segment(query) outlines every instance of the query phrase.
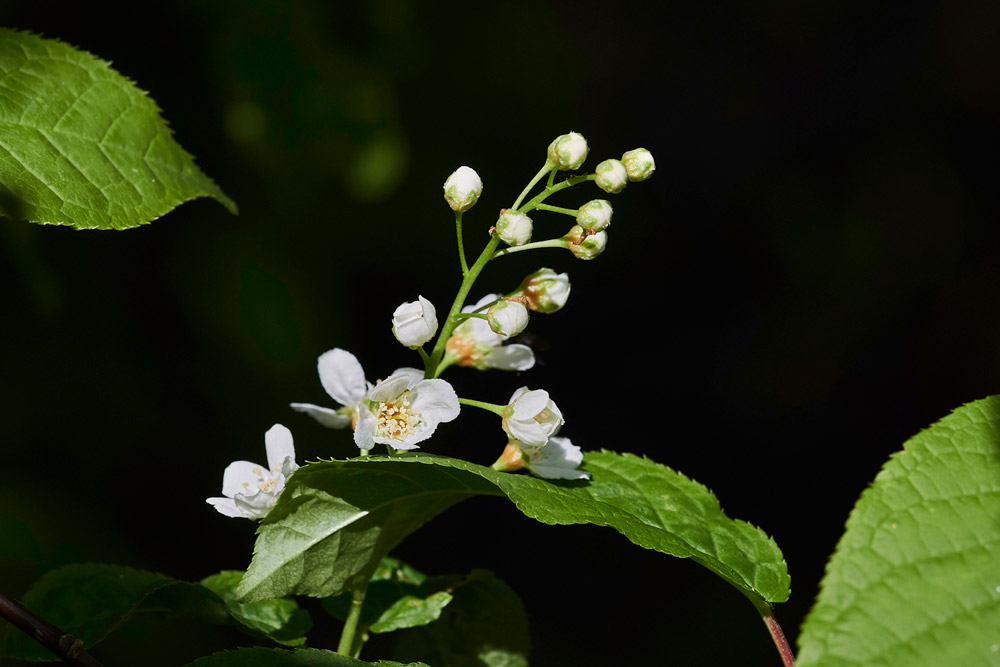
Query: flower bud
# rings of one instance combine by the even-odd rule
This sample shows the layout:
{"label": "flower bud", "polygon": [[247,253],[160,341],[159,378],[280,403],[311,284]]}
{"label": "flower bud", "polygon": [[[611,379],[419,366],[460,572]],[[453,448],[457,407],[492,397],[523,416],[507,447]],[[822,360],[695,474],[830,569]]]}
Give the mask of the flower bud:
{"label": "flower bud", "polygon": [[646,148],[638,148],[624,153],[621,160],[628,174],[628,180],[636,182],[646,180],[652,175],[655,170],[655,163],[652,154]]}
{"label": "flower bud", "polygon": [[548,160],[557,165],[558,170],[576,170],[582,165],[588,154],[589,148],[584,137],[577,132],[572,132],[558,137],[548,146]]}
{"label": "flower bud", "polygon": [[420,295],[418,301],[401,304],[393,313],[393,334],[403,345],[412,348],[420,347],[434,337],[438,328],[435,309],[432,303]]}
{"label": "flower bud", "polygon": [[477,201],[483,190],[483,184],[477,172],[470,167],[462,166],[450,175],[444,184],[444,196],[451,208],[457,212],[463,212],[469,210]]}
{"label": "flower bud", "polygon": [[576,219],[578,225],[585,229],[597,232],[604,230],[610,225],[613,211],[612,207],[608,201],[604,200],[592,200],[579,208]]}
{"label": "flower bud", "polygon": [[487,321],[492,331],[497,334],[510,337],[520,334],[527,326],[529,319],[528,309],[518,301],[505,298],[501,298],[487,310]]}
{"label": "flower bud", "polygon": [[552,313],[562,308],[567,302],[571,287],[567,273],[557,274],[552,270],[547,268],[542,268],[524,279],[514,295],[525,297],[527,307],[535,312]]}
{"label": "flower bud", "polygon": [[530,241],[533,228],[532,220],[527,215],[511,210],[509,210],[502,213],[496,224],[496,230],[501,239],[507,244],[511,246],[520,246]]}
{"label": "flower bud", "polygon": [[598,187],[606,192],[613,194],[619,193],[626,187],[628,180],[628,173],[624,165],[620,161],[613,159],[608,159],[597,165],[595,182]]}
{"label": "flower bud", "polygon": [[605,249],[607,242],[607,232],[603,231],[592,233],[577,225],[573,227],[563,240],[567,242],[567,247],[578,259],[590,260],[600,255]]}

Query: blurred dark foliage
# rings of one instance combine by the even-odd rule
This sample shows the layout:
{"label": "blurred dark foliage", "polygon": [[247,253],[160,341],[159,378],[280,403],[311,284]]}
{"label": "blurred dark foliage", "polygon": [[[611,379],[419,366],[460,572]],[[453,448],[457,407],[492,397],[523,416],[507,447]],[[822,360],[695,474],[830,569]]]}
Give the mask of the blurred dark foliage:
{"label": "blurred dark foliage", "polygon": [[[462,395],[503,403],[520,384],[548,388],[568,419],[563,432],[584,448],[640,452],[712,487],[729,514],[763,527],[784,549],[794,593],[776,612],[794,641],[852,505],[889,455],[909,437],[961,404],[1000,391],[1000,243],[997,150],[1000,137],[999,6],[995,3],[639,3],[468,3],[269,1],[73,3],[9,0],[0,7],[0,24],[67,41],[104,58],[154,96],[181,142],[242,209],[237,218],[209,199],[186,204],[145,228],[126,232],[86,232],[1,221],[3,483],[0,487],[0,590],[16,595],[52,566],[79,561],[118,562],[192,580],[250,562],[254,525],[217,515],[203,500],[220,492],[222,468],[233,459],[263,460],[263,431],[278,421],[293,429],[300,462],[355,453],[348,434],[326,430],[286,406],[291,400],[329,404],[315,372],[316,356],[335,345],[355,352],[373,379],[419,361],[392,338],[388,317],[397,304],[423,294],[444,311],[460,281],[451,214],[440,195],[444,178],[462,163],[478,169],[485,195],[466,217],[467,246],[478,252],[492,223],[539,167],[552,137],[576,129],[591,141],[590,166],[641,144],[657,157],[657,175],[613,198],[615,218],[606,255],[586,264],[563,252],[523,253],[489,266],[473,296],[510,289],[540,265],[571,273],[574,293],[562,313],[532,319],[531,330],[544,344],[537,368],[519,377],[454,369],[447,374]],[[461,504],[418,532],[395,553],[430,575],[489,568],[521,594],[533,620],[534,664],[777,664],[763,624],[742,596],[692,563],[637,549],[615,533],[591,527],[542,527],[495,498]],[[143,664],[171,664],[235,645],[233,636],[131,628],[96,654],[110,664],[129,647],[153,646]],[[492,416],[469,409],[427,448],[489,465],[505,443]],[[604,195],[590,185],[551,202],[571,207]],[[566,219],[539,214],[536,234],[562,233]],[[335,627],[320,620],[313,645],[335,647]],[[391,647],[380,639],[364,657],[387,657]]]}

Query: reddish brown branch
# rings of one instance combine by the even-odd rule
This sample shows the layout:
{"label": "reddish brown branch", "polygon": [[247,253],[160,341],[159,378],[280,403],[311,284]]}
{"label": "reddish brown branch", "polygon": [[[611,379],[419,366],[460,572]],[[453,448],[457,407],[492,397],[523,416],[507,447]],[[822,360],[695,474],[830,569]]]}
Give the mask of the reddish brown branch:
{"label": "reddish brown branch", "polygon": [[100,663],[83,649],[83,642],[37,616],[15,600],[0,592],[0,616],[8,620],[16,627],[68,664],[84,667],[102,667]]}
{"label": "reddish brown branch", "polygon": [[794,667],[795,663],[795,658],[792,650],[780,626],[772,612],[768,614],[764,615],[764,620],[779,652],[783,662],[784,667]]}

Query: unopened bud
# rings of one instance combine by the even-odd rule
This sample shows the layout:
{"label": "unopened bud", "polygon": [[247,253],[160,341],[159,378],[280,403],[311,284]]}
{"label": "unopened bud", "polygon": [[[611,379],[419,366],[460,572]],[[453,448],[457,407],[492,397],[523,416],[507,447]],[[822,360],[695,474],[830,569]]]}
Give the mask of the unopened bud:
{"label": "unopened bud", "polygon": [[646,148],[639,148],[626,152],[622,157],[622,162],[627,172],[628,180],[636,182],[646,180],[652,175],[655,170],[655,162],[651,153]]}
{"label": "unopened bud", "polygon": [[558,274],[549,268],[542,268],[524,279],[518,289],[514,294],[525,298],[527,307],[535,312],[551,313],[561,309],[567,302],[571,287],[567,273]]}
{"label": "unopened bud", "polygon": [[613,194],[619,193],[624,189],[628,182],[628,173],[625,167],[621,161],[613,159],[608,159],[597,165],[595,182],[598,187],[606,192]]}
{"label": "unopened bud", "polygon": [[585,229],[597,232],[604,230],[610,225],[613,211],[612,207],[607,200],[592,200],[579,208],[576,219],[578,225]]}
{"label": "unopened bud", "polygon": [[496,229],[499,236],[505,243],[511,246],[520,246],[530,241],[532,233],[533,227],[532,221],[527,215],[514,211],[509,210],[502,213],[496,224]]}
{"label": "unopened bud", "polygon": [[519,334],[527,327],[529,316],[527,308],[519,301],[502,298],[487,310],[487,322],[494,333],[505,336],[514,336]]}
{"label": "unopened bud", "polygon": [[457,212],[463,212],[469,210],[477,201],[483,190],[483,184],[477,172],[470,167],[462,166],[450,175],[444,184],[444,196],[450,207]]}
{"label": "unopened bud", "polygon": [[577,258],[588,260],[592,259],[600,255],[605,249],[607,242],[607,231],[601,231],[593,234],[578,225],[573,227],[567,235],[563,238],[567,243],[567,247]]}
{"label": "unopened bud", "polygon": [[589,151],[587,143],[583,136],[574,131],[556,138],[548,147],[548,160],[557,165],[558,170],[574,170],[579,168],[585,160]]}
{"label": "unopened bud", "polygon": [[435,308],[431,302],[420,295],[418,301],[401,304],[393,313],[393,325],[392,330],[395,337],[405,346],[413,348],[419,347],[430,340],[436,334],[438,327]]}

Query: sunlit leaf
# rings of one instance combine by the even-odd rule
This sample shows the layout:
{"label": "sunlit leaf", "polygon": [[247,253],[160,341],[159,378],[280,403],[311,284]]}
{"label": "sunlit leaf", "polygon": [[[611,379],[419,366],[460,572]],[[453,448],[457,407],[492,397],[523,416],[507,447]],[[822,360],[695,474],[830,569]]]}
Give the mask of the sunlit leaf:
{"label": "sunlit leaf", "polygon": [[766,602],[783,602],[789,595],[789,578],[780,550],[762,531],[746,523],[727,518],[714,495],[703,486],[666,467],[640,457],[609,452],[589,452],[583,465],[594,476],[591,482],[552,482],[521,474],[507,474],[460,460],[423,454],[312,463],[297,470],[274,508],[260,525],[253,561],[237,592],[247,601],[296,593],[320,597],[336,595],[367,579],[385,554],[420,525],[461,500],[478,495],[507,496],[524,514],[548,524],[591,524],[615,528],[635,544],[675,556],[693,558],[741,590]]}
{"label": "sunlit leaf", "polygon": [[193,158],[175,140],[152,99],[99,58],[61,42],[0,27],[0,215],[19,220],[71,226],[80,229],[126,229],[147,223],[187,201],[204,195],[218,200],[233,214],[237,206],[196,165]]}
{"label": "sunlit leaf", "polygon": [[799,666],[886,665],[917,667],[1000,665],[1000,396],[969,403],[909,440],[889,461],[861,497],[848,519],[846,530],[829,563],[817,602],[802,628]]}

